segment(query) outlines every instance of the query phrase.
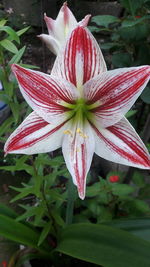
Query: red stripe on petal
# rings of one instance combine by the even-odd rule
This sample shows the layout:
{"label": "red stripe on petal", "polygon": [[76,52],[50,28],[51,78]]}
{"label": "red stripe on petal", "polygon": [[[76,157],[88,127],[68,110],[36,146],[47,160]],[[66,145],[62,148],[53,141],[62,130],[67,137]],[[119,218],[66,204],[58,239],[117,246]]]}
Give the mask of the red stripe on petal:
{"label": "red stripe on petal", "polygon": [[[124,141],[132,151],[141,158],[141,164],[146,167],[150,166],[150,161],[147,156],[144,149],[139,144],[138,140],[134,138],[133,137],[130,132],[122,128],[119,129],[118,127],[114,125],[115,126],[108,127],[108,130],[120,139]],[[139,158],[137,162],[135,160],[135,163],[137,163],[139,162]],[[131,156],[133,159],[135,158],[131,155]],[[128,154],[127,152],[126,154]],[[120,128],[120,125],[119,126]]]}
{"label": "red stripe on petal", "polygon": [[146,152],[140,144],[139,140],[135,137],[135,139],[131,132],[131,131],[126,130],[123,128],[118,129],[118,124],[120,128],[120,123],[119,123],[115,125],[108,127],[106,130],[110,131],[110,133],[114,134],[114,135],[123,141],[127,146],[126,148],[130,148],[125,150],[118,146],[109,139],[104,136],[96,127],[95,125],[91,124],[92,127],[95,131],[97,135],[100,139],[104,141],[104,142],[109,148],[111,152],[111,150],[120,155],[121,157],[126,159],[134,164],[141,165],[146,168],[149,167],[150,167],[150,161]]}
{"label": "red stripe on petal", "polygon": [[85,158],[86,160],[87,154],[86,146],[83,142],[83,144],[81,144],[81,155],[82,169],[82,173],[80,173],[80,169],[79,165],[81,165],[81,163],[79,163],[79,158],[77,152],[76,153],[76,161],[74,165],[74,169],[77,183],[78,191],[79,195],[81,199],[84,199],[85,195],[85,184],[86,174],[86,170],[87,168]]}
{"label": "red stripe on petal", "polygon": [[[104,85],[101,86],[101,83],[100,83],[96,85],[100,88],[96,88],[94,92],[93,90],[93,95],[94,96],[90,95],[91,99],[91,102],[95,102],[99,100],[104,99],[104,102],[108,105],[113,108],[114,107],[118,104],[122,104],[122,105],[126,102],[137,93],[140,88],[149,77],[150,75],[150,68],[149,66],[138,68],[132,70],[129,68],[124,74],[122,68],[122,74],[120,68],[120,73],[116,74],[118,75],[113,75],[113,72],[110,71],[110,75],[112,72],[112,78],[111,75],[109,77],[109,72],[106,74]],[[107,109],[107,105],[105,107],[103,103],[100,107],[101,108]]]}
{"label": "red stripe on petal", "polygon": [[[41,136],[38,139],[36,136],[36,132],[40,130],[41,130],[48,125],[50,124],[46,122],[41,118],[38,118],[38,119],[34,121],[34,124],[31,122],[22,129],[22,132],[21,130],[11,139],[6,148],[5,152],[6,154],[16,150],[23,149],[30,147],[36,143],[46,138],[54,133],[62,127],[66,122],[66,121],[57,126],[45,134]],[[26,137],[34,133],[35,133],[35,137],[34,138],[32,137],[30,141],[26,141]]]}
{"label": "red stripe on petal", "polygon": [[[12,68],[19,82],[24,89],[26,93],[30,94],[31,97],[35,96],[36,101],[40,99],[42,104],[46,103],[46,104],[50,103],[54,101],[56,102],[62,100],[71,103],[73,102],[71,98],[71,92],[68,92],[63,84],[58,82],[57,79],[47,75],[41,74],[43,73],[28,70],[23,68],[18,65],[13,65],[13,67]],[[61,84],[64,87],[60,87]]]}
{"label": "red stripe on petal", "polygon": [[106,71],[106,67],[102,54],[98,45],[96,41],[90,32],[86,29],[80,26],[79,26],[74,30],[73,30],[64,50],[64,53],[57,58],[52,71],[52,74],[56,76],[61,76],[69,81],[77,87],[79,85],[77,84],[82,85],[93,77],[105,71]]}

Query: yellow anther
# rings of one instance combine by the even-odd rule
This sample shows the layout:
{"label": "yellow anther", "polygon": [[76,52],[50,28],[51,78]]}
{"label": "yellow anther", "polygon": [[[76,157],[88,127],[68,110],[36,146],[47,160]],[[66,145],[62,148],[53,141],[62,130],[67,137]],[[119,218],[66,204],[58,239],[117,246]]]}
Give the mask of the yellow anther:
{"label": "yellow anther", "polygon": [[77,128],[76,132],[79,133],[80,136],[84,138],[88,138],[88,136],[83,133],[80,128]]}
{"label": "yellow anther", "polygon": [[69,136],[73,137],[73,135],[71,131],[70,130],[66,130],[65,129],[64,134],[71,135]]}
{"label": "yellow anther", "polygon": [[76,132],[78,133],[82,133],[81,129],[79,128],[77,128]]}
{"label": "yellow anther", "polygon": [[77,147],[76,152],[80,152],[80,148]]}

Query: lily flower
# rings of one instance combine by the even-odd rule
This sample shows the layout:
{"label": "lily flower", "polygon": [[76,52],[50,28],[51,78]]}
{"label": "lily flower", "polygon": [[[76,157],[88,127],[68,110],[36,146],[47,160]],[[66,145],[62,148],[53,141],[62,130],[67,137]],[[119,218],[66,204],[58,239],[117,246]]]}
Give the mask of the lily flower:
{"label": "lily flower", "polygon": [[86,15],[84,19],[78,23],[76,19],[71,11],[67,6],[67,2],[65,2],[61,8],[56,19],[57,20],[54,20],[44,14],[44,19],[47,26],[48,32],[48,34],[44,34],[38,35],[39,38],[43,41],[44,41],[47,46],[56,56],[65,43],[69,35],[74,28],[78,26],[76,25],[81,25],[84,27],[86,27],[88,23],[91,16],[92,15]]}
{"label": "lily flower", "polygon": [[73,31],[65,46],[63,53],[59,53],[54,64],[51,75],[44,74],[40,72],[27,69],[15,64],[11,67],[18,81],[22,93],[25,99],[34,111],[30,114],[12,134],[7,141],[4,148],[5,153],[17,153],[30,154],[50,152],[62,146],[62,150],[67,167],[73,179],[74,184],[77,186],[80,199],[85,198],[86,177],[89,170],[94,152],[101,157],[114,162],[145,169],[150,168],[150,157],[146,148],[140,138],[124,115],[132,106],[148,82],[150,77],[150,66],[144,66],[127,68],[123,68],[107,71],[104,59],[96,41],[90,32],[85,27],[78,26]]}

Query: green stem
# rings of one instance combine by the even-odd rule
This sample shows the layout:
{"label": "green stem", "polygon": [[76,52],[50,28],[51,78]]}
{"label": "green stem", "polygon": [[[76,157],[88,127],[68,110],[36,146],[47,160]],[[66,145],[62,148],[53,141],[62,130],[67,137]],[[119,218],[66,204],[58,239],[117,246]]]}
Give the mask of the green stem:
{"label": "green stem", "polygon": [[70,177],[68,184],[68,200],[67,204],[66,217],[66,224],[71,224],[73,219],[74,202],[75,198],[75,187],[73,183],[71,178]]}

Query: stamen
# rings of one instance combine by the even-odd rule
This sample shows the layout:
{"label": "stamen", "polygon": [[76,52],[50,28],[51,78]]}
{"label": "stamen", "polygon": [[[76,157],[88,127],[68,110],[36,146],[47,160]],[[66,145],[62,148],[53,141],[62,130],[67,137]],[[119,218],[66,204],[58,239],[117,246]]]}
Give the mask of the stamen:
{"label": "stamen", "polygon": [[72,138],[73,136],[72,132],[68,129],[69,130],[64,130],[64,132],[63,133],[71,136]]}
{"label": "stamen", "polygon": [[89,137],[83,133],[80,128],[77,128],[76,133],[79,133],[80,136],[86,139],[87,138]]}

